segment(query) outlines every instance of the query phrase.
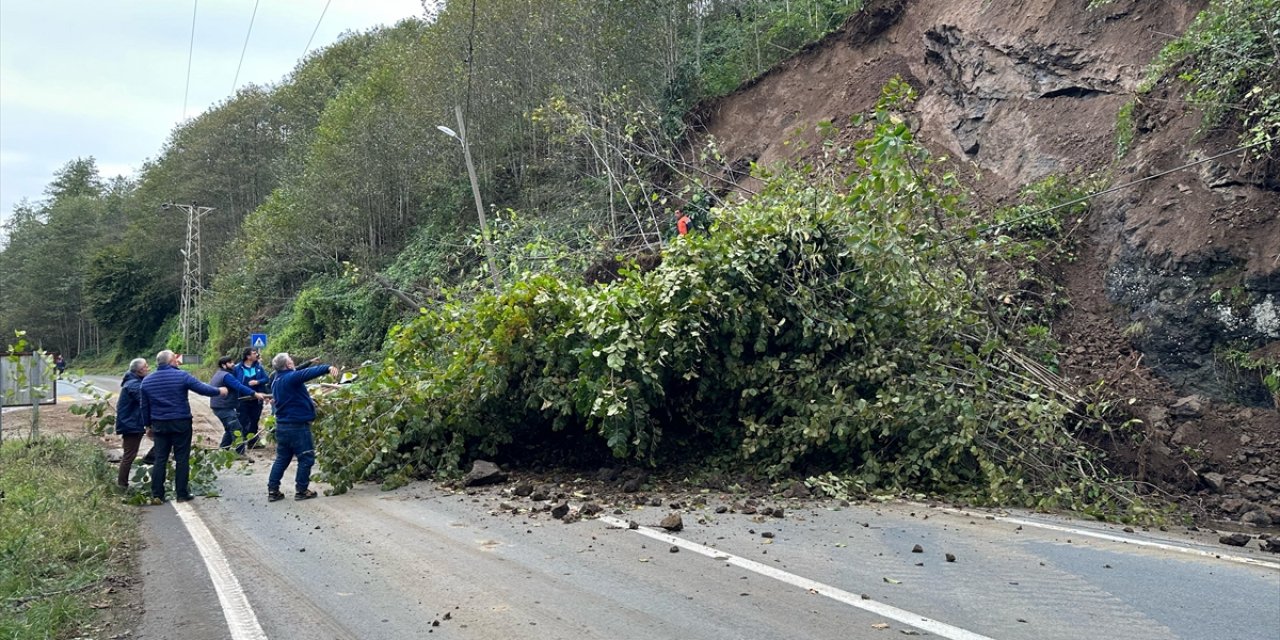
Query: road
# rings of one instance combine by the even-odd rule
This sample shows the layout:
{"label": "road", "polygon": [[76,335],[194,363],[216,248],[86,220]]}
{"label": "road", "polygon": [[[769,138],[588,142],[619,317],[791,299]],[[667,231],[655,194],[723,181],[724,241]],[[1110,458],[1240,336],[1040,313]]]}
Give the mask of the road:
{"label": "road", "polygon": [[[146,620],[135,637],[153,639],[364,638],[884,638],[918,634],[960,640],[1151,639],[1276,640],[1280,626],[1280,557],[1251,549],[1229,549],[1204,532],[1121,531],[1118,527],[1024,514],[967,513],[908,503],[836,506],[809,501],[765,500],[787,510],[784,519],[712,511],[742,497],[706,494],[707,507],[681,509],[685,529],[673,535],[656,527],[671,507],[609,507],[602,518],[563,524],[505,486],[457,492],[423,481],[387,493],[365,485],[345,495],[267,503],[265,496],[269,456],[255,451],[258,461],[222,475],[220,497],[146,509],[143,563]],[[661,496],[664,504],[690,496]]]}

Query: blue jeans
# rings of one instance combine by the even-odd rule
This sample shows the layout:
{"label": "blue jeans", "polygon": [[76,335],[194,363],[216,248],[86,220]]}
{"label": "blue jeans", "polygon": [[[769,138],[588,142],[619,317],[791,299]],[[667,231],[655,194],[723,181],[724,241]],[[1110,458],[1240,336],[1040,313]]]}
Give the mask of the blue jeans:
{"label": "blue jeans", "polygon": [[[214,414],[219,420],[224,428],[224,432],[219,447],[222,449],[226,449],[236,442],[237,432],[243,434],[243,428],[240,422],[236,408],[231,407],[229,408],[213,408]],[[242,454],[245,452],[245,445],[243,441],[236,448],[236,452]]]}
{"label": "blue jeans", "polygon": [[295,479],[295,488],[298,493],[305,492],[309,486],[310,473],[315,461],[314,441],[309,423],[277,423],[275,434],[276,444],[276,457],[269,474],[268,483],[268,491],[278,491],[284,474],[292,459],[296,458],[298,462]]}
{"label": "blue jeans", "polygon": [[166,468],[169,455],[172,450],[175,469],[175,493],[178,498],[186,498],[190,496],[188,484],[189,480],[189,460],[192,437],[191,419],[170,421],[153,421],[152,427],[153,431],[155,460],[151,472],[151,496],[163,499],[165,495]]}

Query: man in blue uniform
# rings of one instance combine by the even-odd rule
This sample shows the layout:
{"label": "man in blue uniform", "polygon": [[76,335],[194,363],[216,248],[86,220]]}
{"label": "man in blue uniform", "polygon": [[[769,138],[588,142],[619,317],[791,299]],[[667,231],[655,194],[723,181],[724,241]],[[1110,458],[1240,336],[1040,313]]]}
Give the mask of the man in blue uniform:
{"label": "man in blue uniform", "polygon": [[228,356],[224,356],[218,360],[218,368],[209,384],[215,387],[225,387],[229,389],[228,395],[211,398],[209,405],[224,428],[224,433],[219,446],[223,449],[229,448],[236,441],[238,433],[242,438],[236,449],[237,453],[244,454],[248,435],[247,430],[239,418],[238,406],[245,397],[260,402],[265,396],[242,384],[233,373],[235,358]]}
{"label": "man in blue uniform", "polygon": [[[269,394],[268,376],[260,360],[260,355],[257,349],[249,347],[242,352],[241,361],[235,367],[234,373],[238,382],[250,388],[256,394]],[[240,398],[237,409],[238,418],[249,448],[264,448],[258,439],[259,424],[263,410],[263,395],[254,395],[247,398]]]}
{"label": "man in blue uniform", "polygon": [[217,388],[204,383],[175,365],[176,357],[172,350],[163,350],[156,355],[156,371],[143,379],[141,384],[142,402],[147,409],[146,422],[149,426],[148,432],[154,439],[155,460],[151,475],[151,503],[159,505],[164,502],[166,467],[169,455],[172,450],[175,466],[175,492],[178,502],[192,499],[189,489],[189,460],[192,436],[192,416],[188,396],[188,391],[209,397],[228,395],[226,387]]}
{"label": "man in blue uniform", "polygon": [[295,479],[295,500],[304,500],[316,497],[317,493],[309,488],[310,473],[315,461],[315,454],[311,423],[315,418],[315,405],[305,385],[307,381],[326,375],[337,376],[339,371],[334,366],[323,364],[297,369],[289,353],[279,353],[272,359],[272,365],[275,370],[274,378],[271,385],[276,422],[276,457],[268,477],[268,501],[275,501],[285,498],[279,489],[284,473],[295,456],[298,462]]}

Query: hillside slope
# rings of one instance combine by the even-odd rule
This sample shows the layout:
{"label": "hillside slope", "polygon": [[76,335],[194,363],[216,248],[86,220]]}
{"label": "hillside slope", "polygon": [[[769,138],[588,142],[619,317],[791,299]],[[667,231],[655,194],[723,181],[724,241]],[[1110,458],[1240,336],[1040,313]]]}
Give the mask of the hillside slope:
{"label": "hillside slope", "polygon": [[[955,161],[959,173],[967,175],[981,209],[1008,201],[1021,186],[1050,175],[1101,172],[1116,186],[1230,150],[1237,140],[1231,131],[1197,135],[1200,115],[1182,102],[1175,86],[1138,93],[1149,63],[1165,43],[1184,30],[1206,3],[1116,1],[1088,11],[1083,0],[1029,0],[1005,4],[975,0],[892,0],[873,3],[840,31],[701,112],[699,126],[715,139],[729,166],[776,163],[804,152],[788,142],[809,135],[820,121],[841,124],[873,104],[886,80],[899,74],[920,91],[915,123],[920,137]],[[1255,354],[1280,352],[1280,322],[1275,311],[1280,291],[1280,183],[1275,162],[1238,153],[1097,197],[1078,233],[1085,235],[1076,261],[1059,268],[1058,282],[1067,288],[1070,306],[1055,322],[1063,373],[1081,386],[1104,382],[1144,425],[1142,450],[1117,452],[1139,476],[1186,498],[1188,505],[1225,520],[1280,524],[1280,413],[1257,373],[1231,365],[1222,355],[1245,344]],[[1131,101],[1135,136],[1127,153],[1116,159],[1117,113]]]}

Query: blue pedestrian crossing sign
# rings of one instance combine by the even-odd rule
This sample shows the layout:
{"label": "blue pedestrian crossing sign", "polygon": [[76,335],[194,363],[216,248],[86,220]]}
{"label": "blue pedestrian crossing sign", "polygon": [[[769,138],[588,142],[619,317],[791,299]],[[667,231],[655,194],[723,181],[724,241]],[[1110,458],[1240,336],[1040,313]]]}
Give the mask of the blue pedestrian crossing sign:
{"label": "blue pedestrian crossing sign", "polygon": [[250,347],[258,350],[265,349],[267,345],[267,334],[263,333],[255,333],[250,335]]}

